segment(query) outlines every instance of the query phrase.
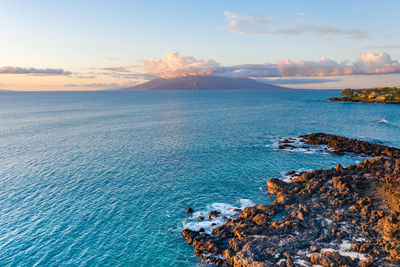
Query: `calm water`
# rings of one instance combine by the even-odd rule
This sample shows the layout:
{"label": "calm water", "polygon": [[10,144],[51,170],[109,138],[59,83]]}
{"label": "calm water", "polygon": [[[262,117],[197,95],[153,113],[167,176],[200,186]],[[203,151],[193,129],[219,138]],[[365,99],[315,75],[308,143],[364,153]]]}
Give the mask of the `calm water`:
{"label": "calm water", "polygon": [[325,98],[336,95],[337,91],[304,91],[290,92],[250,91],[174,92],[159,92],[0,93],[0,266],[21,266],[25,265],[56,266],[70,265],[91,266],[193,266],[198,263],[192,248],[184,242],[180,232],[188,219],[184,209],[192,206],[195,210],[206,211],[212,203],[218,207],[240,206],[249,202],[269,204],[271,200],[262,190],[268,178],[293,169],[327,168],[338,163],[346,164],[355,163],[356,158],[278,151],[271,145],[279,135],[285,137],[319,131],[369,140],[400,147],[400,106],[351,103],[328,103]]}

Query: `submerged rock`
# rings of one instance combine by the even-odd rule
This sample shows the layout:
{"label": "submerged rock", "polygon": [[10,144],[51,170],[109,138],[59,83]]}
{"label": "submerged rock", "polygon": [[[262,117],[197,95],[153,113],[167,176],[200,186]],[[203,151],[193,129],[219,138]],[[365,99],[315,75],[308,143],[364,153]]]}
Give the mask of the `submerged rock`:
{"label": "submerged rock", "polygon": [[209,219],[214,218],[220,217],[219,216],[220,212],[215,210],[214,210],[210,212],[209,213],[209,217],[208,215]]}
{"label": "submerged rock", "polygon": [[191,208],[187,208],[186,213],[189,214],[193,213],[195,211]]}

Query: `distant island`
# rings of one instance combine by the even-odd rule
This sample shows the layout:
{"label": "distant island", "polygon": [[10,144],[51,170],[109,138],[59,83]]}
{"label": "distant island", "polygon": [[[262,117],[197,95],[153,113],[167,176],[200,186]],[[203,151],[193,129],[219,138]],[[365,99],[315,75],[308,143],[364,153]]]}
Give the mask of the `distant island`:
{"label": "distant island", "polygon": [[345,89],[340,93],[341,97],[334,97],[328,99],[331,101],[352,102],[375,103],[396,104],[400,104],[400,86],[396,87],[387,87],[367,89]]}
{"label": "distant island", "polygon": [[262,82],[247,78],[233,78],[214,76],[188,76],[184,77],[180,77],[168,79],[163,79],[163,78],[152,80],[148,82],[131,87],[120,89],[123,90],[236,90],[240,89],[259,90],[289,90],[289,88],[274,85]]}

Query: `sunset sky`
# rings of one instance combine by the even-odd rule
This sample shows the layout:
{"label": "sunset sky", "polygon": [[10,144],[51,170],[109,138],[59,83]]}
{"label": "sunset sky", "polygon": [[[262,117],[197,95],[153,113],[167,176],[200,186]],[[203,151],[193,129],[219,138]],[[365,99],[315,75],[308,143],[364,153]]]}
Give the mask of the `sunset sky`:
{"label": "sunset sky", "polygon": [[0,2],[1,43],[0,58],[0,90],[94,90],[127,87],[160,77],[166,78],[193,75],[221,75],[229,77],[248,77],[260,80],[268,80],[282,86],[300,88],[329,88],[389,86],[400,86],[400,20],[399,15],[400,1],[235,1],[229,0],[189,1],[34,1],[4,0]]}

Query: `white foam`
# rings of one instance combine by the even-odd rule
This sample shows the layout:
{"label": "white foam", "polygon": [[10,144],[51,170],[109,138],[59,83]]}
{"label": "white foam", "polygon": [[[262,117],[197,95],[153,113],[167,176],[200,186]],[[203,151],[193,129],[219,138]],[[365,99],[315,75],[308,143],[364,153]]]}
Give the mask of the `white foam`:
{"label": "white foam", "polygon": [[248,199],[239,199],[239,203],[241,204],[241,208],[243,209],[248,207],[256,205],[250,200]]}
{"label": "white foam", "polygon": [[348,241],[346,239],[340,246],[340,250],[350,250],[352,244]]}
{"label": "white foam", "polygon": [[[236,217],[240,212],[236,209],[242,209],[255,205],[252,201],[248,199],[238,199],[239,207],[235,206],[225,203],[213,203],[208,205],[204,210],[200,210],[195,212],[191,214],[191,216],[183,221],[183,227],[192,230],[199,230],[200,228],[204,228],[206,234],[211,234],[212,230],[218,226],[224,224],[227,219]],[[208,218],[209,212],[213,211],[215,210],[221,213],[219,215],[217,218]],[[203,216],[204,220],[202,221],[198,220],[198,216]],[[224,216],[226,219],[220,218]]]}
{"label": "white foam", "polygon": [[[276,149],[279,149],[279,146],[287,144],[293,147],[283,148],[282,150],[290,152],[299,152],[309,154],[321,153],[326,154],[330,154],[327,152],[334,152],[335,150],[325,145],[323,145],[315,146],[304,143],[303,139],[301,138],[296,137],[293,137],[289,138],[282,138],[272,144],[271,146]],[[286,139],[287,139],[291,142],[289,143],[279,143],[282,141]]]}
{"label": "white foam", "polygon": [[310,266],[309,263],[306,262],[306,261],[299,259],[293,262],[298,265],[307,267]]}
{"label": "white foam", "polygon": [[358,238],[353,239],[358,242],[361,242],[366,241],[366,238],[362,237],[358,237]]}
{"label": "white foam", "polygon": [[382,119],[378,121],[380,122],[378,123],[390,123],[386,120],[384,119]]}
{"label": "white foam", "polygon": [[298,175],[303,172],[308,172],[312,170],[312,169],[301,168],[297,170],[296,170],[294,174],[288,175],[284,175],[289,172],[285,171],[284,171],[280,173],[281,175],[281,180],[288,183],[292,182],[292,178],[294,178],[296,174],[297,175]]}
{"label": "white foam", "polygon": [[284,262],[287,260],[283,258],[284,259],[280,259],[277,263],[278,266],[279,264]]}
{"label": "white foam", "polygon": [[351,243],[347,241],[345,241],[341,244],[340,245],[338,250],[336,250],[332,248],[327,248],[321,249],[321,252],[325,252],[329,251],[332,252],[336,251],[337,252],[341,255],[343,256],[347,256],[353,259],[356,259],[363,260],[367,258],[364,255],[364,254],[352,251],[350,251],[351,245]]}
{"label": "white foam", "polygon": [[283,175],[281,178],[281,180],[287,183],[291,183],[292,181],[292,177],[293,179],[292,175]]}

